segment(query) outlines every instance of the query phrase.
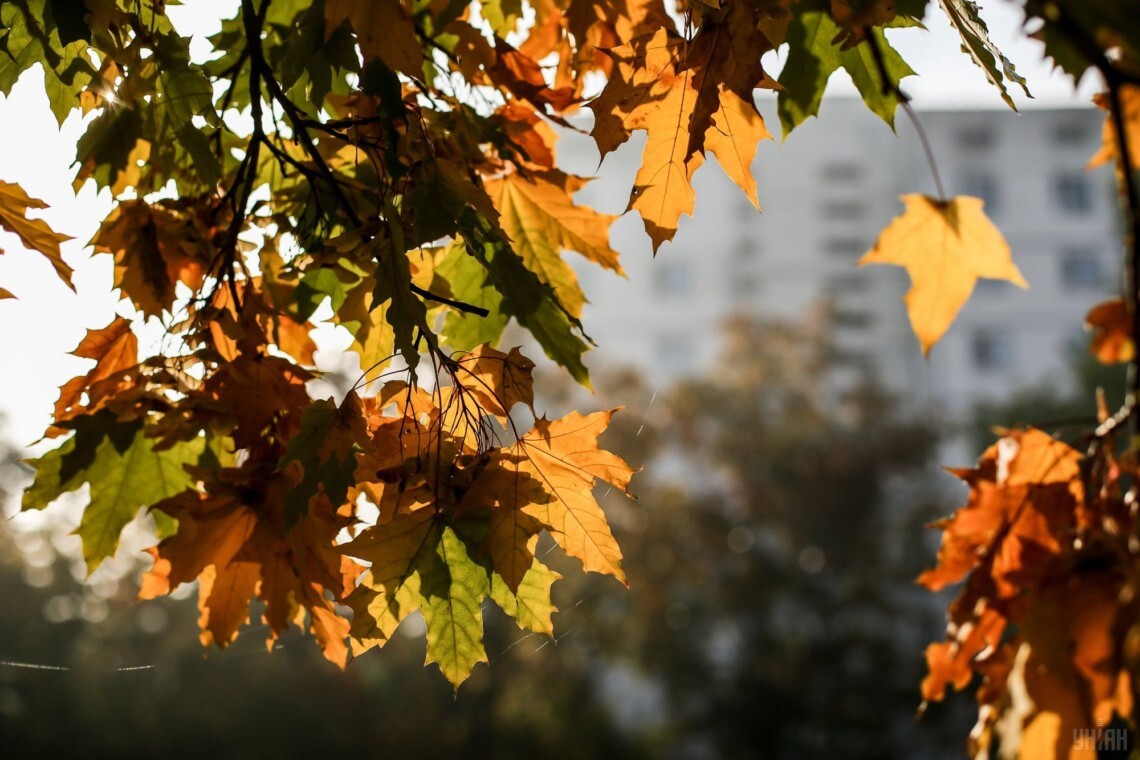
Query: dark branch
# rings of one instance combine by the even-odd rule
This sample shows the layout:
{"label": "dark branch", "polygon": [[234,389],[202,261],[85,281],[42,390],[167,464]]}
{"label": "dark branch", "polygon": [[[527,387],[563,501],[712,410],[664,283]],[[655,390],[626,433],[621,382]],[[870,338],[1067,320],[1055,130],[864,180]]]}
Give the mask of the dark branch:
{"label": "dark branch", "polygon": [[[279,105],[289,122],[295,139],[299,142],[314,164],[316,171],[326,182],[342,210],[356,228],[363,227],[363,221],[310,136],[308,130],[311,123],[287,96],[274,76],[264,56],[259,32],[248,40],[250,55],[251,70],[258,72],[258,76],[265,83],[272,101]],[[460,311],[483,317],[489,316],[489,310],[439,295],[412,284],[412,291],[423,298],[447,305]],[[252,14],[252,0],[242,0],[243,13]],[[255,113],[255,122],[259,115]]]}

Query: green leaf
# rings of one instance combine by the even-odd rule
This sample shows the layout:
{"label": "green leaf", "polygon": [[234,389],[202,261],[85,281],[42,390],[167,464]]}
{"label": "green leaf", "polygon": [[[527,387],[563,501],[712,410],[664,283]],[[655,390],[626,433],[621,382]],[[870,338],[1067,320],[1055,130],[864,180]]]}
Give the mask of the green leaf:
{"label": "green leaf", "polygon": [[[867,106],[893,128],[895,115],[900,100],[894,92],[884,93],[880,74],[869,46],[863,42],[844,52],[834,41],[840,30],[829,13],[817,4],[803,4],[802,9],[798,6],[788,30],[789,52],[787,61],[778,81],[784,88],[778,94],[778,110],[785,139],[804,120],[817,115],[828,81],[833,73],[841,67],[848,72]],[[903,78],[915,73],[890,45],[880,29],[873,29],[872,33],[883,55],[886,70],[895,86]]]}
{"label": "green leaf", "polygon": [[457,690],[477,663],[488,661],[483,644],[482,600],[492,592],[487,568],[473,559],[474,550],[448,526],[443,526],[435,552],[439,559],[422,579],[426,605],[422,610],[427,628],[427,655],[425,664],[438,663],[443,674]]}
{"label": "green leaf", "polygon": [[192,165],[195,171],[203,181],[209,185],[214,185],[219,181],[221,174],[221,165],[214,153],[209,140],[202,131],[190,123],[186,123],[177,133],[178,140],[193,160]]}
{"label": "green leaf", "polygon": [[[311,499],[323,489],[334,507],[346,502],[348,489],[354,482],[357,448],[354,444],[350,429],[332,399],[322,399],[314,402],[304,410],[300,430],[287,443],[286,451],[277,468],[283,469],[292,462],[300,463],[304,472],[302,481],[285,495],[286,528],[290,528],[308,511]],[[348,398],[344,408],[347,416],[360,411],[350,407]]]}
{"label": "green leaf", "polygon": [[172,33],[158,35],[155,51],[155,56],[158,67],[157,108],[163,120],[175,134],[190,122],[194,116],[201,116],[209,125],[217,125],[219,120],[213,106],[213,87],[200,68],[191,65],[189,57],[189,40]]}
{"label": "green leaf", "polygon": [[308,6],[296,20],[296,26],[282,27],[282,46],[273,49],[272,59],[280,74],[281,85],[288,92],[297,87],[304,100],[316,113],[323,107],[325,98],[333,89],[334,72],[342,79],[345,72],[357,72],[360,67],[355,52],[355,42],[347,25],[342,25],[326,37],[324,1],[317,1]]}
{"label": "green leaf", "polygon": [[87,56],[87,44],[82,39],[64,45],[51,18],[51,7],[43,0],[20,0],[0,3],[0,27],[5,33],[0,40],[0,46],[7,55],[0,55],[0,94],[8,95],[21,74],[39,63],[43,70],[45,90],[53,113],[60,125],[79,103],[79,94],[93,78],[95,72]]}
{"label": "green leaf", "polygon": [[295,309],[290,309],[290,313],[297,321],[304,322],[309,320],[320,305],[328,298],[333,311],[337,311],[345,301],[349,287],[333,267],[322,267],[307,271],[300,280],[293,293]]}
{"label": "green leaf", "polygon": [[446,280],[454,297],[462,302],[486,308],[490,313],[485,317],[454,310],[449,311],[444,322],[443,331],[447,345],[458,351],[470,351],[482,344],[497,345],[510,319],[502,310],[502,297],[494,287],[484,267],[474,256],[470,255],[462,241],[450,244],[436,266],[436,272]]}
{"label": "green leaf", "polygon": [[497,233],[490,229],[486,220],[472,221],[468,213],[461,226],[461,232],[467,244],[467,250],[486,270],[486,279],[502,298],[498,308],[501,313],[514,318],[532,334],[549,357],[568,370],[579,383],[589,387],[588,371],[582,361],[582,356],[590,348],[581,336],[581,322],[567,313],[551,287],[540,280],[536,274],[527,269],[522,260]]}
{"label": "green leaf", "polygon": [[551,598],[551,586],[562,576],[535,559],[533,565],[524,575],[516,592],[512,593],[509,586],[497,572],[493,574],[490,596],[500,608],[515,620],[521,628],[537,633],[553,637],[553,625],[551,616],[556,610]]}
{"label": "green leaf", "polygon": [[958,31],[962,39],[962,48],[985,73],[987,80],[999,89],[1002,98],[1012,109],[1017,110],[1015,105],[1006,87],[1005,82],[1015,83],[1021,87],[1027,97],[1032,98],[1024,78],[1018,75],[1013,65],[1000,51],[988,37],[988,28],[980,16],[978,5],[971,0],[938,0],[951,23]]}
{"label": "green leaf", "polygon": [[181,492],[194,482],[183,466],[199,464],[206,450],[206,438],[202,437],[161,450],[155,449],[156,441],[146,436],[141,421],[121,422],[111,412],[101,412],[76,423],[76,434],[58,448],[29,463],[37,471],[34,481],[23,497],[23,509],[43,509],[64,494],[90,483],[90,499],[76,532],[82,540],[84,557],[90,572],[116,551],[122,529],[135,518],[139,510]]}
{"label": "green leaf", "polygon": [[[426,320],[426,308],[423,302],[411,289],[412,279],[408,256],[400,240],[383,243],[378,240],[373,243],[379,260],[375,275],[375,286],[373,294],[372,310],[385,306],[385,316],[393,331],[395,349],[402,355],[413,377],[420,358],[417,346],[417,334],[426,341],[435,341],[434,333],[428,328]],[[395,232],[399,232],[398,226],[394,224],[390,228]]]}
{"label": "green leaf", "polygon": [[373,562],[360,585],[346,602],[355,610],[351,635],[365,646],[386,643],[404,618],[416,610],[421,611],[427,626],[427,664],[438,663],[445,677],[457,688],[468,676],[475,664],[487,661],[482,639],[482,602],[492,591],[488,564],[475,559],[477,542],[468,543],[432,509],[421,509],[410,513],[402,513],[365,531],[353,541],[341,548],[346,554]]}
{"label": "green leaf", "polygon": [[80,175],[94,178],[99,189],[113,186],[121,173],[127,169],[130,156],[142,134],[143,123],[138,113],[132,109],[124,108],[107,110],[90,122],[86,131],[77,142],[76,163],[85,168]]}

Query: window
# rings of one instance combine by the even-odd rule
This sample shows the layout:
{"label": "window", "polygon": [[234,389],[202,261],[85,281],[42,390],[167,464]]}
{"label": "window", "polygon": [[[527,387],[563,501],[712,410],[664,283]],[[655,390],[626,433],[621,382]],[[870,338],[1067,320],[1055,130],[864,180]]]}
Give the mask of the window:
{"label": "window", "polygon": [[1054,142],[1060,145],[1073,146],[1078,146],[1089,142],[1090,136],[1095,132],[1086,124],[1074,119],[1066,119],[1054,125],[1051,136]]}
{"label": "window", "polygon": [[867,290],[869,280],[857,273],[849,273],[828,278],[824,287],[825,294],[832,299],[846,294],[862,293]]}
{"label": "window", "polygon": [[839,328],[862,329],[871,326],[875,320],[869,312],[851,309],[836,309],[833,313],[833,324]]}
{"label": "window", "polygon": [[1075,247],[1062,250],[1060,262],[1061,272],[1061,281],[1066,288],[1073,289],[1101,289],[1105,282],[1105,276],[1100,259],[1095,250]]}
{"label": "window", "polygon": [[1056,205],[1065,211],[1082,213],[1092,209],[1092,194],[1085,174],[1081,171],[1072,171],[1055,175],[1053,183],[1053,192]]}
{"label": "window", "polygon": [[758,277],[754,273],[748,272],[737,272],[732,275],[729,283],[730,289],[733,295],[739,298],[748,298],[758,294],[760,290],[760,282]]}
{"label": "window", "polygon": [[859,201],[828,201],[823,204],[822,209],[823,216],[829,220],[842,220],[847,221],[860,220],[865,216],[866,210],[864,204]]}
{"label": "window", "polygon": [[872,365],[872,357],[865,351],[849,349],[843,349],[835,348],[832,355],[834,361],[838,366],[852,369],[860,371],[868,371]]}
{"label": "window", "polygon": [[851,163],[834,163],[824,165],[822,169],[822,176],[825,181],[830,182],[856,182],[862,178],[863,170],[859,164]]}
{"label": "window", "polygon": [[1013,362],[1013,346],[1009,335],[1004,332],[992,331],[976,332],[971,341],[971,352],[974,365],[978,369],[988,371],[996,371],[1005,370],[1011,367]]}
{"label": "window", "polygon": [[1013,284],[1007,281],[1003,280],[979,279],[974,292],[981,297],[990,297],[1008,295],[1013,288]]}
{"label": "window", "polygon": [[836,256],[860,256],[868,250],[868,246],[860,239],[843,237],[844,238],[833,238],[829,239],[824,242],[824,250],[829,254]]}
{"label": "window", "polygon": [[687,294],[692,291],[692,284],[688,266],[684,261],[676,260],[672,261],[663,261],[654,267],[654,287],[658,293],[670,296],[678,296]]}
{"label": "window", "polygon": [[957,131],[957,141],[961,147],[974,150],[991,148],[997,142],[998,132],[997,128],[992,125],[983,123],[968,124]]}
{"label": "window", "polygon": [[760,251],[760,244],[758,240],[754,238],[742,238],[735,243],[734,250],[737,257],[743,259],[751,258],[757,255]]}
{"label": "window", "polygon": [[991,214],[995,213],[1000,207],[999,185],[993,175],[986,171],[974,170],[966,170],[959,176],[959,184],[963,194],[977,197],[982,199],[985,205],[985,210]]}

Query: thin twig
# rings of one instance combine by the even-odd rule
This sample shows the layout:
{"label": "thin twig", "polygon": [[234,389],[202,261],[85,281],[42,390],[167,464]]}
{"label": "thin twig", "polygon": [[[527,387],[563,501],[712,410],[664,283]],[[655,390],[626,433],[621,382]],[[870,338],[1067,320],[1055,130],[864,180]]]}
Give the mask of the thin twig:
{"label": "thin twig", "polygon": [[[294,137],[301,145],[312,161],[318,174],[325,180],[338,204],[355,228],[363,227],[363,221],[309,134],[308,127],[310,123],[283,91],[280,84],[273,75],[263,53],[259,33],[249,40],[251,69],[259,71],[272,99],[281,107],[292,128]],[[487,309],[438,295],[411,283],[410,290],[422,298],[447,305],[459,311],[486,318],[490,314]],[[252,0],[242,0],[243,11],[252,14]]]}
{"label": "thin twig", "polygon": [[892,95],[898,99],[901,106],[914,126],[932,174],[933,180],[940,200],[946,201],[948,197],[945,191],[929,140],[922,125],[910,103],[910,97],[889,76],[882,51],[874,34],[870,31],[863,37],[871,52],[880,76],[883,95]]}
{"label": "thin twig", "polygon": [[[1056,18],[1049,22],[1101,73],[1108,91],[1111,120],[1117,145],[1116,164],[1118,180],[1126,211],[1124,276],[1125,300],[1129,313],[1132,339],[1135,343],[1140,335],[1140,201],[1133,168],[1132,149],[1129,142],[1120,92],[1124,86],[1140,86],[1140,80],[1133,73],[1114,64],[1105,51],[1060,4],[1055,4]],[[1128,364],[1128,395],[1124,407],[1112,418],[1101,425],[1096,432],[1097,438],[1111,432],[1118,423],[1112,423],[1119,417],[1121,422],[1132,419],[1134,435],[1140,435],[1140,415],[1133,414],[1140,402],[1140,367],[1135,358]]]}

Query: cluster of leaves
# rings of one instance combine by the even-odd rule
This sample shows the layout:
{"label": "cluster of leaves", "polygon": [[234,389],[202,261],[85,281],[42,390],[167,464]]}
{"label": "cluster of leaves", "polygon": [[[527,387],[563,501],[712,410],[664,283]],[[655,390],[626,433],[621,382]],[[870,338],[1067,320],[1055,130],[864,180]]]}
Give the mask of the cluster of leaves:
{"label": "cluster of leaves", "polygon": [[1004,751],[1017,751],[1019,757],[1067,756],[1076,730],[1109,725],[1115,717],[1130,719],[1134,708],[1134,676],[1138,664],[1128,643],[1140,635],[1136,606],[1137,572],[1134,511],[1124,495],[1136,471],[1135,462],[1117,458],[1109,446],[1090,459],[1038,429],[1010,431],[984,453],[977,467],[954,471],[970,488],[969,503],[940,524],[944,534],[937,567],[920,575],[919,582],[934,592],[965,580],[965,585],[951,606],[948,641],[929,645],[926,654],[929,672],[922,685],[924,699],[941,700],[949,686],[965,688],[977,674],[984,678],[977,694],[981,709],[971,740],[971,754],[985,753],[997,737]]}
{"label": "cluster of leaves", "polygon": [[[918,26],[926,0],[693,0],[669,7],[659,0],[450,0],[247,0],[210,40],[210,53],[195,57],[159,2],[8,0],[0,4],[0,94],[37,65],[58,120],[79,109],[89,117],[77,146],[75,182],[109,190],[117,202],[90,245],[111,257],[126,316],[88,334],[75,352],[96,365],[63,386],[47,436],[66,440],[40,460],[24,506],[38,509],[87,483],[92,495],[79,529],[90,568],[115,552],[120,530],[144,507],[154,516],[160,538],[141,593],[149,598],[198,579],[203,642],[227,645],[261,599],[271,639],[293,623],[308,627],[334,662],[386,641],[403,618],[418,609],[428,623],[428,655],[457,686],[482,659],[481,604],[489,596],[526,628],[549,634],[553,573],[533,556],[538,533],[546,531],[585,568],[623,579],[619,550],[591,490],[599,479],[626,491],[632,470],[597,444],[611,413],[536,420],[522,433],[511,410],[534,416],[530,360],[494,349],[512,319],[579,382],[588,384],[581,317],[585,299],[564,251],[620,274],[607,234],[613,219],[573,200],[586,180],[557,168],[555,127],[570,129],[582,104],[593,112],[592,134],[603,157],[643,130],[648,136],[628,208],[638,212],[656,251],[694,208],[693,176],[710,153],[753,203],[759,204],[751,163],[768,131],[755,104],[758,90],[774,90],[785,135],[818,111],[829,77],[844,68],[871,109],[892,126],[909,68],[889,45],[882,28]],[[980,276],[1026,284],[977,198],[905,196],[906,209],[862,261],[906,266],[914,283],[906,304],[924,352],[944,334]],[[1115,157],[1135,210],[1127,135],[1135,128],[1137,27],[1123,3],[1027,1],[1049,55],[1075,78],[1094,66],[1108,78],[1110,120],[1102,158]],[[320,314],[351,334],[364,374],[341,403],[311,399],[305,385],[316,376],[311,331]],[[46,258],[69,287],[72,273],[59,248],[68,238],[28,215],[43,204],[6,181],[0,184],[0,225]],[[1012,106],[1008,86],[1025,84],[995,46],[971,0],[939,0],[966,50]],[[1088,549],[1060,543],[1055,532],[1120,519],[1102,492],[1088,504],[1068,479],[1073,516],[1051,524],[1050,558]],[[1027,559],[980,593],[1006,621],[1018,614],[1002,606]],[[166,331],[161,348],[141,354],[134,326],[156,320]],[[786,47],[786,64],[777,82],[763,68],[762,57]],[[993,488],[1007,488],[1011,455],[994,456]],[[1135,292],[1123,304],[1125,338],[1136,333]],[[967,656],[949,682],[960,684],[978,651]],[[1001,512],[1011,526],[1025,511]]]}
{"label": "cluster of leaves", "polygon": [[[1135,644],[1140,636],[1140,609],[1136,608],[1140,566],[1136,501],[1140,481],[1135,434],[1128,438],[1124,427],[1140,420],[1140,379],[1133,364],[1125,404],[1112,414],[1100,393],[1096,426],[1081,438],[1085,453],[1037,428],[1009,430],[983,454],[976,467],[952,471],[969,487],[969,503],[936,525],[944,531],[937,566],[921,575],[918,582],[934,592],[964,582],[949,609],[947,639],[927,647],[928,674],[921,687],[925,701],[942,700],[949,687],[963,689],[980,676],[978,721],[968,740],[972,756],[987,757],[996,744],[1009,757],[1096,757],[1099,741],[1077,742],[1079,734],[1114,724],[1134,728],[1140,670]],[[1042,3],[1026,2],[1027,15],[1044,23],[1037,35],[1057,65],[1078,80],[1090,68],[1098,69],[1109,89],[1094,100],[1110,114],[1105,124],[1103,146],[1090,160],[1090,168],[1114,162],[1127,230],[1125,294],[1094,307],[1086,317],[1091,352],[1102,364],[1135,363],[1135,337],[1138,333],[1137,272],[1140,265],[1140,201],[1133,176],[1138,164],[1135,136],[1140,120],[1136,102],[1140,70],[1140,28],[1122,5],[1106,3]]]}

